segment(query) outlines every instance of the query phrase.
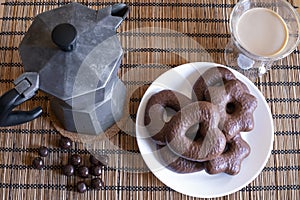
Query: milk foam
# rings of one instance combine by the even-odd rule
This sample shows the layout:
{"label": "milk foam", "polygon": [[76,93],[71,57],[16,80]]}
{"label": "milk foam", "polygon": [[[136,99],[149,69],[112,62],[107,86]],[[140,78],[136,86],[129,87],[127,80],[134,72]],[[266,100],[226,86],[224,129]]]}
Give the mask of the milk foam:
{"label": "milk foam", "polygon": [[237,23],[236,31],[237,33],[237,38],[241,46],[249,52],[258,56],[270,57],[275,56],[281,52],[287,44],[288,38],[288,31],[286,23],[283,20],[278,14],[271,10],[266,8],[252,8],[244,13],[242,15]]}

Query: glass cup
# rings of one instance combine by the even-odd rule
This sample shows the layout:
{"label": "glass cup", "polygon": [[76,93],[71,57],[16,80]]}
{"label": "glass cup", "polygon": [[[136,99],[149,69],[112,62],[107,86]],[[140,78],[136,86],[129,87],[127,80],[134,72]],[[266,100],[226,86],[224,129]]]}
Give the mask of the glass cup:
{"label": "glass cup", "polygon": [[[231,67],[242,73],[251,80],[255,81],[257,77],[261,76],[269,70],[274,62],[287,56],[295,50],[299,43],[299,16],[296,10],[285,0],[241,0],[234,7],[230,17],[230,28],[231,38],[225,49],[225,59],[227,66]],[[281,20],[285,28],[286,39],[283,46],[276,53],[268,55],[260,52],[266,46],[259,46],[265,41],[261,38],[255,38],[256,34],[247,35],[247,28],[251,28],[249,32],[260,30],[263,30],[261,21],[265,19],[259,18],[257,14],[249,14],[255,10],[258,11],[269,11]],[[270,32],[270,37],[266,37],[266,41],[277,35],[276,29]],[[243,41],[248,38],[255,42]],[[245,31],[241,32],[243,27],[246,27]],[[240,21],[244,16],[243,22],[243,26],[241,21]],[[247,46],[247,44],[254,45],[251,47]],[[259,44],[259,39],[263,41]],[[248,19],[245,17],[247,12]],[[261,37],[261,34],[256,36]],[[255,19],[252,17],[258,17]],[[258,22],[254,20],[259,20]]]}

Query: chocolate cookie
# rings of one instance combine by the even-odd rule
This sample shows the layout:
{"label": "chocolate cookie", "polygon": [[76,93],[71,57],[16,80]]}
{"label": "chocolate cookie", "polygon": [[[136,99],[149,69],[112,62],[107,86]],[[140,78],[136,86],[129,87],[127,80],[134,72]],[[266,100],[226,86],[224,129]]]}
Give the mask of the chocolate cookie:
{"label": "chocolate cookie", "polygon": [[248,156],[250,152],[250,148],[248,144],[243,140],[239,134],[227,143],[227,146],[226,151],[216,158],[206,162],[206,169],[207,173],[211,174],[215,174],[219,173],[224,172],[231,175],[235,175],[239,173],[241,165],[241,162]]}
{"label": "chocolate cookie", "polygon": [[223,67],[213,67],[204,72],[196,81],[193,86],[193,89],[194,95],[198,101],[202,101],[205,100],[204,93],[207,89],[208,87],[220,85],[224,85],[227,81],[236,79],[235,75],[229,70]]}
{"label": "chocolate cookie", "polygon": [[228,141],[229,140],[242,131],[249,131],[254,128],[254,124],[253,113],[257,106],[257,101],[256,97],[250,94],[248,89],[243,83],[238,80],[231,80],[227,81],[225,85],[208,87],[204,94],[205,99],[210,102],[218,106],[218,108],[221,118],[219,126],[225,135]]}
{"label": "chocolate cookie", "polygon": [[161,161],[164,166],[172,171],[176,172],[177,173],[182,173],[182,174],[186,173],[190,173],[202,171],[204,168],[204,162],[197,162],[188,160],[181,157],[172,152],[167,146],[159,146],[157,150],[160,156]]}
{"label": "chocolate cookie", "polygon": [[180,93],[175,91],[169,90],[163,90],[151,96],[147,103],[145,111],[144,124],[146,127],[149,134],[155,143],[161,145],[165,145],[165,134],[162,130],[166,123],[166,121],[164,118],[164,113],[166,108],[168,108],[172,109],[176,112],[186,105],[192,103],[191,99]]}
{"label": "chocolate cookie", "polygon": [[[200,162],[212,159],[220,155],[223,151],[225,147],[226,143],[226,139],[223,133],[218,127],[220,118],[218,110],[216,106],[208,102],[200,101],[189,104],[176,113],[171,119],[168,124],[164,127],[163,131],[169,134],[166,134],[167,144],[170,149],[178,155],[186,159]],[[201,137],[197,138],[198,139],[191,138],[186,134],[189,129],[196,124],[200,124],[200,133]]]}

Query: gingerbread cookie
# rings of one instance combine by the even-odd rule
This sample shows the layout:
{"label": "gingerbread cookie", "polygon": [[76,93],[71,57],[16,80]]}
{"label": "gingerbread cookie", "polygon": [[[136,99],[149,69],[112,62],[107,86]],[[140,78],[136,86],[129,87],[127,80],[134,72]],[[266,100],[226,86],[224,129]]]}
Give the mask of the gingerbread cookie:
{"label": "gingerbread cookie", "polygon": [[219,173],[224,172],[230,175],[235,175],[239,173],[241,166],[241,162],[249,155],[250,151],[250,146],[243,140],[239,134],[238,134],[231,140],[227,142],[227,147],[225,151],[221,155],[216,158],[206,162],[206,172],[210,174],[215,174]]}
{"label": "gingerbread cookie", "polygon": [[204,92],[206,91],[208,87],[220,85],[224,85],[227,81],[236,79],[235,75],[229,70],[223,67],[213,67],[204,72],[196,81],[193,86],[193,89],[194,95],[198,101],[202,101],[205,100],[204,96]]}
{"label": "gingerbread cookie", "polygon": [[164,118],[164,113],[166,108],[168,108],[172,109],[176,112],[180,110],[183,107],[191,103],[191,99],[180,93],[175,91],[169,90],[163,90],[151,96],[147,103],[145,111],[144,124],[146,127],[149,134],[155,143],[161,145],[165,145],[165,132],[162,130],[165,125],[166,121],[167,122]]}
{"label": "gingerbread cookie", "polygon": [[173,152],[166,146],[159,146],[158,149],[159,153],[162,163],[164,166],[172,171],[179,173],[190,173],[202,171],[204,168],[204,162],[197,162],[188,160],[181,157],[177,155]]}
{"label": "gingerbread cookie", "polygon": [[204,93],[204,97],[207,101],[211,102],[215,105],[217,105],[221,118],[219,126],[225,135],[228,141],[229,140],[242,131],[249,131],[254,128],[254,124],[253,113],[257,106],[257,98],[250,94],[248,89],[243,83],[238,80],[231,80],[227,81],[225,85],[208,87],[208,88]]}
{"label": "gingerbread cookie", "polygon": [[[176,113],[171,119],[168,124],[164,127],[163,131],[169,134],[166,134],[166,139],[168,147],[178,155],[186,159],[200,162],[212,159],[216,157],[222,153],[225,147],[226,143],[226,139],[223,133],[218,127],[219,122],[220,118],[219,113],[216,106],[208,102],[199,101],[190,104],[186,106]],[[194,124],[199,124],[201,131],[201,137],[195,141],[194,138],[190,138],[185,134]]]}

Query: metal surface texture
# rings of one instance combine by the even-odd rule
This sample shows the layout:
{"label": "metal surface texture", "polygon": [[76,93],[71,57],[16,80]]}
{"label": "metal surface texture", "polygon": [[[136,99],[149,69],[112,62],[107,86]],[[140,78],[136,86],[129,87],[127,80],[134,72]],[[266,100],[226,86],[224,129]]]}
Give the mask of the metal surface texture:
{"label": "metal surface texture", "polygon": [[[93,10],[79,3],[71,3],[64,6],[37,15],[34,20],[23,39],[19,47],[20,56],[26,72],[34,72],[39,74],[39,89],[50,95],[52,103],[51,108],[56,116],[65,127],[65,130],[90,134],[98,134],[114,123],[119,118],[108,117],[105,123],[98,122],[105,119],[95,116],[112,116],[113,110],[122,110],[124,95],[123,91],[116,94],[121,102],[112,108],[111,103],[111,93],[117,93],[112,89],[119,90],[114,86],[119,86],[123,89],[125,88],[120,84],[114,84],[120,81],[117,75],[123,53],[120,43],[116,34],[116,30],[127,15],[129,10],[125,4],[117,4],[106,7],[100,10]],[[81,122],[86,122],[84,126]],[[103,128],[101,124],[106,124]],[[103,104],[107,106],[98,106]],[[72,116],[76,113],[76,117]]]}

